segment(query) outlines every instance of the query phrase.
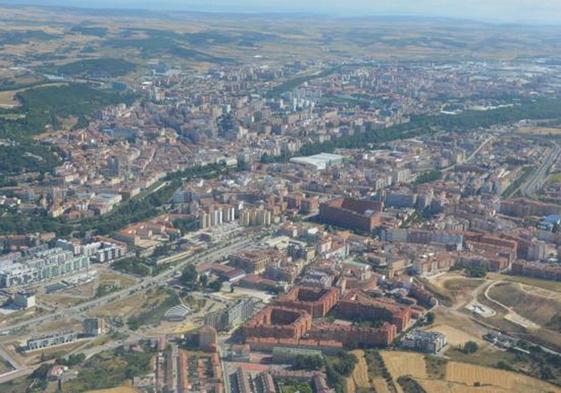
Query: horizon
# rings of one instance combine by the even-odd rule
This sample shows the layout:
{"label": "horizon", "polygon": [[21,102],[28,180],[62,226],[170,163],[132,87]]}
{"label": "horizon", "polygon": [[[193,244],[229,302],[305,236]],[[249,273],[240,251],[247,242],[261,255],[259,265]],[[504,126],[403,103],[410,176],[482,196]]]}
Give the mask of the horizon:
{"label": "horizon", "polygon": [[419,0],[414,2],[409,0],[399,0],[386,4],[379,1],[353,0],[343,6],[337,0],[326,0],[321,5],[313,4],[316,0],[291,0],[281,3],[277,0],[262,1],[252,0],[244,0],[233,5],[231,1],[219,0],[210,1],[194,0],[165,0],[158,2],[154,0],[100,0],[93,4],[86,0],[0,0],[0,5],[11,6],[34,6],[76,8],[83,9],[140,10],[169,12],[175,11],[217,14],[221,13],[246,15],[271,14],[299,14],[332,17],[354,18],[359,17],[397,17],[412,18],[455,19],[502,24],[518,24],[561,25],[561,2],[549,0],[540,0],[538,5],[530,0],[519,0],[514,4],[506,0],[498,0],[487,2],[483,0],[471,0],[466,4],[459,6],[448,0]]}

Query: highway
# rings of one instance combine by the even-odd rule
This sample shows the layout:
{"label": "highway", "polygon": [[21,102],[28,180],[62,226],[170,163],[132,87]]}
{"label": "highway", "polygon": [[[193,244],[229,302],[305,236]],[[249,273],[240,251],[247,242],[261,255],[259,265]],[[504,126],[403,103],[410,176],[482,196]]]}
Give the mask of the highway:
{"label": "highway", "polygon": [[543,161],[539,168],[536,169],[523,184],[519,188],[520,192],[524,197],[528,198],[532,198],[535,194],[543,185],[547,178],[549,171],[552,166],[558,159],[561,152],[561,147],[557,142],[551,141],[552,149]]}

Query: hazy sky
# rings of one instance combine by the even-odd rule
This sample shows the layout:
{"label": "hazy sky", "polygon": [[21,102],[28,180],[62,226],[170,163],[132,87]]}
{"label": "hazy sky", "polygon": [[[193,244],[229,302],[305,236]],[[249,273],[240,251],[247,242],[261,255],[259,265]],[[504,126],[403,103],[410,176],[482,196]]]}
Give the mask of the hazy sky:
{"label": "hazy sky", "polygon": [[88,7],[111,7],[165,9],[178,9],[202,11],[222,12],[311,12],[349,16],[354,15],[399,15],[451,17],[506,22],[543,22],[561,24],[561,0],[92,0],[0,0],[0,3],[23,4],[33,3],[38,4],[61,5]]}

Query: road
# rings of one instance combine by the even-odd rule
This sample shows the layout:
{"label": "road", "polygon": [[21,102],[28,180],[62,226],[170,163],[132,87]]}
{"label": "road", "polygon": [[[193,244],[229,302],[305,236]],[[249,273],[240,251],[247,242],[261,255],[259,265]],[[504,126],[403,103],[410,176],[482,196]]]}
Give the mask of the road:
{"label": "road", "polygon": [[519,188],[520,192],[524,197],[529,198],[534,198],[535,192],[541,188],[546,180],[550,169],[557,160],[561,152],[561,147],[556,141],[551,141],[552,149],[543,161],[539,168],[536,169],[523,184]]}
{"label": "road", "polygon": [[146,290],[159,284],[165,281],[181,271],[187,264],[194,263],[205,263],[219,259],[247,246],[252,242],[252,238],[244,238],[211,251],[206,252],[188,257],[173,267],[153,277],[148,277],[144,278],[132,286],[72,307],[54,312],[46,315],[6,326],[3,331],[12,331],[33,326],[67,317],[74,317],[89,309],[105,305],[114,301],[124,299],[136,293],[140,290]]}
{"label": "road", "polygon": [[[178,273],[188,264],[193,263],[197,264],[216,261],[232,253],[247,247],[263,235],[261,234],[251,237],[245,237],[205,252],[187,257],[181,262],[156,276],[144,278],[132,286],[127,288],[64,310],[53,312],[47,315],[10,325],[4,328],[3,332],[16,330],[32,326],[36,327],[40,324],[64,318],[84,318],[84,312],[91,308],[102,306],[117,300],[124,299],[140,291],[144,291],[164,282]],[[133,344],[147,337],[131,331],[125,327],[126,332],[130,336],[125,340],[111,341],[105,344],[84,350],[80,348],[75,352],[82,352],[89,358],[103,351],[117,348],[125,344]],[[0,384],[30,374],[41,365],[24,367],[13,360],[0,345],[0,356],[12,364],[15,370],[0,376]]]}
{"label": "road", "polygon": [[[491,136],[486,139],[486,140],[482,142],[476,150],[472,152],[472,154],[466,158],[463,163],[465,163],[469,162],[476,157],[479,152],[485,148],[488,144],[495,140],[495,136]],[[455,169],[458,164],[454,164],[442,170],[443,172],[447,172],[452,170]]]}

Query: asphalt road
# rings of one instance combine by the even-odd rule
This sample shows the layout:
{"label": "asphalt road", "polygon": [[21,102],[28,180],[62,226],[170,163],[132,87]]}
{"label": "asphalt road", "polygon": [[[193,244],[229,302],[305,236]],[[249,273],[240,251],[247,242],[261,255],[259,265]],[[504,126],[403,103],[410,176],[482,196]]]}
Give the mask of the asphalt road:
{"label": "asphalt road", "polygon": [[534,171],[530,176],[525,183],[521,185],[520,190],[523,197],[531,198],[535,195],[536,191],[542,187],[547,178],[549,171],[552,166],[556,161],[561,153],[561,148],[557,142],[551,142],[552,146],[552,149],[543,161],[539,168]]}

